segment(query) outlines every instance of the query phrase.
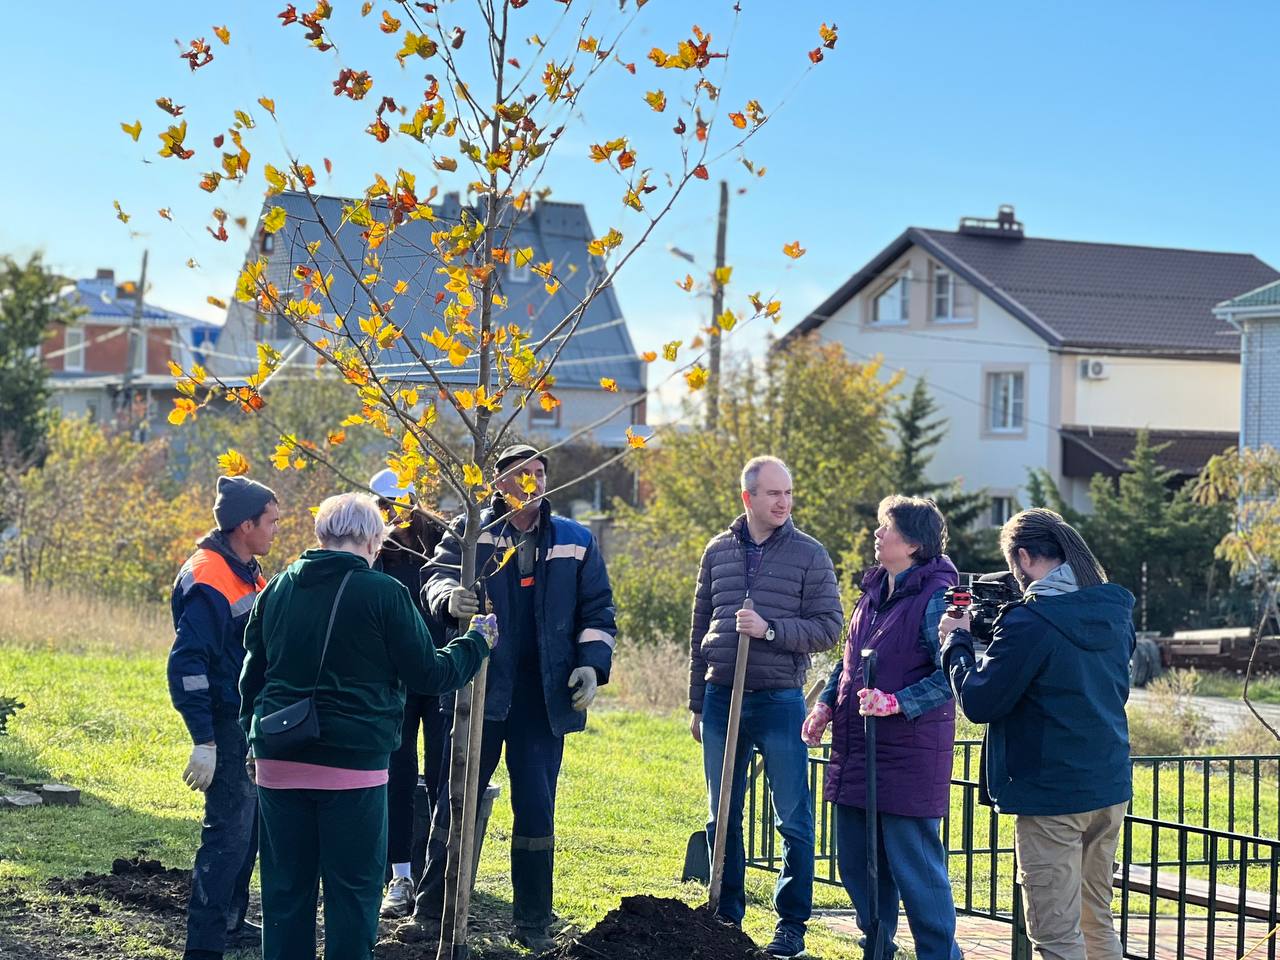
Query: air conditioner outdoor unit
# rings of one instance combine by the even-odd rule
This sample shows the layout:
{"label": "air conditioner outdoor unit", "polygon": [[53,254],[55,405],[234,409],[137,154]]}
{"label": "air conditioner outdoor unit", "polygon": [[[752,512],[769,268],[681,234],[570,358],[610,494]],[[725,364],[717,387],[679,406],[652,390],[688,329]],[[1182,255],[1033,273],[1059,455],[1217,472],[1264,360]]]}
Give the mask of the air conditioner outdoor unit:
{"label": "air conditioner outdoor unit", "polygon": [[1084,359],[1080,361],[1080,374],[1083,379],[1094,380],[1102,380],[1109,378],[1109,369],[1107,365],[1104,361],[1097,359]]}

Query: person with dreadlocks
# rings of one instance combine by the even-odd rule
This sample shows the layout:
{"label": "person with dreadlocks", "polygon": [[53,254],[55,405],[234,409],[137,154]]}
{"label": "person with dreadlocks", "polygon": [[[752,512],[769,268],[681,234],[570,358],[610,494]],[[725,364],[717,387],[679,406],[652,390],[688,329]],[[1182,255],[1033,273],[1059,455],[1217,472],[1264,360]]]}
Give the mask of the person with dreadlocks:
{"label": "person with dreadlocks", "polygon": [[1126,705],[1129,689],[1129,661],[1134,648],[1133,594],[1108,580],[1103,569],[1077,531],[1058,514],[1038,507],[1015,514],[1001,529],[1000,548],[1024,595],[1020,602],[1007,605],[995,621],[992,641],[981,658],[976,658],[967,615],[946,617],[941,621],[942,663],[957,701],[970,721],[988,724],[982,750],[980,798],[1001,813],[1015,815],[1015,848],[1029,937],[1038,955],[1046,960],[1122,960],[1122,949],[1111,914],[1113,862],[1131,791]]}

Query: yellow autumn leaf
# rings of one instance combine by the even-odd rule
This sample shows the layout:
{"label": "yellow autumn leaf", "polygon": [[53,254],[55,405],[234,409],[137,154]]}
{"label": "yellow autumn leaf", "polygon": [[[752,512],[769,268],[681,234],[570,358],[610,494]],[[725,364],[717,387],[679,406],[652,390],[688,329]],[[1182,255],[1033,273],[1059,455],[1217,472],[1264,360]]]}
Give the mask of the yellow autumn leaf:
{"label": "yellow autumn leaf", "polygon": [[533,494],[536,490],[537,486],[537,482],[534,476],[530,473],[521,473],[517,481],[522,491],[527,494]]}
{"label": "yellow autumn leaf", "polygon": [[635,434],[629,425],[625,432],[626,440],[629,447],[637,449],[644,448],[648,438]]}
{"label": "yellow autumn leaf", "polygon": [[267,214],[263,216],[262,221],[264,231],[268,234],[273,234],[277,232],[285,225],[287,217],[285,209],[280,206],[273,206]]}
{"label": "yellow autumn leaf", "polygon": [[656,112],[664,112],[667,101],[665,93],[661,90],[647,92],[644,96],[645,102]]}
{"label": "yellow autumn leaf", "polygon": [[205,298],[208,304],[220,309],[226,309],[227,303],[223,300],[215,296],[210,295]]}
{"label": "yellow autumn leaf", "polygon": [[723,312],[720,316],[716,318],[716,322],[720,329],[727,332],[732,330],[737,322],[736,314],[730,309]]}
{"label": "yellow autumn leaf", "polygon": [[548,295],[555,295],[558,291],[560,287],[560,283],[557,279],[544,284],[544,287]]}
{"label": "yellow autumn leaf", "polygon": [[402,278],[394,284],[393,289],[394,293],[397,295],[403,294],[408,288],[408,282]]}
{"label": "yellow autumn leaf", "polygon": [[534,255],[534,251],[532,247],[516,249],[513,253],[514,266],[519,267],[523,267],[529,264],[533,259]]}
{"label": "yellow autumn leaf", "polygon": [[800,246],[799,240],[784,245],[782,249],[785,255],[793,259],[797,259],[805,254],[806,250]]}
{"label": "yellow autumn leaf", "polygon": [[134,143],[138,141],[142,128],[140,120],[136,120],[132,125],[121,122],[120,125],[123,131],[130,135]]}
{"label": "yellow autumn leaf", "polygon": [[475,463],[471,462],[463,465],[463,478],[465,483],[469,486],[479,486],[483,484],[483,471]]}
{"label": "yellow autumn leaf", "polygon": [[213,31],[220,41],[225,45],[229,45],[230,39],[230,31],[225,25],[213,27]]}
{"label": "yellow autumn leaf", "polygon": [[248,473],[250,469],[249,461],[236,449],[229,449],[216,460],[222,473],[227,476],[240,476]]}
{"label": "yellow autumn leaf", "polygon": [[194,417],[196,412],[197,406],[194,400],[183,397],[174,398],[174,408],[168,415],[168,422],[176,426],[181,425],[188,416]]}
{"label": "yellow autumn leaf", "polygon": [[610,250],[617,248],[622,243],[623,235],[615,228],[610,228],[605,236],[594,239],[588,243],[587,249],[589,254],[595,256],[603,256]]}
{"label": "yellow autumn leaf", "polygon": [[612,393],[617,393],[619,388],[615,378],[601,377],[599,380],[600,387],[605,390]]}
{"label": "yellow autumn leaf", "polygon": [[715,269],[713,274],[716,283],[723,287],[729,283],[733,270],[733,266],[723,266]]}
{"label": "yellow autumn leaf", "polygon": [[708,370],[700,365],[696,365],[684,374],[687,385],[692,392],[701,389],[706,385],[708,377]]}
{"label": "yellow autumn leaf", "polygon": [[274,117],[275,115],[275,103],[273,99],[264,96],[259,98],[257,102]]}
{"label": "yellow autumn leaf", "polygon": [[682,341],[677,340],[668,342],[663,346],[662,351],[664,359],[672,362],[676,360],[679,347],[682,345]]}

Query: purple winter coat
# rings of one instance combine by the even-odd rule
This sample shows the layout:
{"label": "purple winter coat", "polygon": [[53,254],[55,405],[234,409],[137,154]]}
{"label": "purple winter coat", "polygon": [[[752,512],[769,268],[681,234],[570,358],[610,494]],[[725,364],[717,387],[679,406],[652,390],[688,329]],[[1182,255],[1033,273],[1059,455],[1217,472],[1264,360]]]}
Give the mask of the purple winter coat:
{"label": "purple winter coat", "polygon": [[[889,693],[897,692],[935,672],[937,668],[919,642],[922,621],[930,598],[940,589],[957,583],[957,570],[948,558],[942,555],[914,567],[886,603],[882,600],[888,571],[878,565],[863,578],[861,596],[851,620],[832,728],[832,746],[823,795],[829,801],[861,808],[866,806],[864,718],[859,715],[857,690],[864,688],[861,649],[877,650],[876,688]],[[899,714],[877,719],[877,799],[879,812],[911,817],[942,817],[947,811],[953,756],[955,706],[952,700],[911,720]]]}

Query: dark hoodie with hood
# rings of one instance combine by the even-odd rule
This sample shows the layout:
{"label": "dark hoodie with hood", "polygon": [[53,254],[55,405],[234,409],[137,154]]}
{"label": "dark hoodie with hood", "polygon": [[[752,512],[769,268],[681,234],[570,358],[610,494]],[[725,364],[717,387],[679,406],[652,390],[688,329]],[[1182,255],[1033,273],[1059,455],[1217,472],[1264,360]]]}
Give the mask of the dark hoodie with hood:
{"label": "dark hoodie with hood", "polygon": [[995,622],[993,639],[982,658],[975,658],[971,635],[957,629],[942,651],[943,666],[962,711],[972,722],[988,724],[983,744],[982,799],[1004,814],[1063,815],[1092,811],[1132,799],[1126,705],[1129,691],[1129,661],[1134,647],[1133,594],[1114,583],[1078,589],[1069,570],[1060,568],[1040,583],[1056,580],[1043,592],[1033,582],[1021,602],[1006,606]]}

